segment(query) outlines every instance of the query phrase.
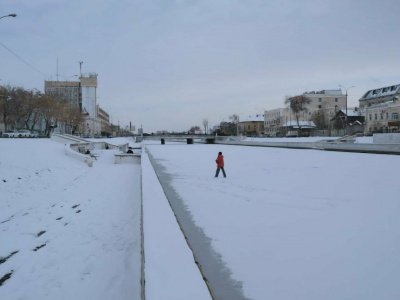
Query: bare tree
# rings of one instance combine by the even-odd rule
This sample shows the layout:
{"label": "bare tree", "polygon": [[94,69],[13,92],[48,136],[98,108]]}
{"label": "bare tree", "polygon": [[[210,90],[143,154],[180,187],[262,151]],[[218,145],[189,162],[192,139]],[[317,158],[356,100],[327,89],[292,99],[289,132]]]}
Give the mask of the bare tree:
{"label": "bare tree", "polygon": [[308,111],[307,104],[311,103],[311,99],[302,95],[298,95],[300,96],[296,96],[290,97],[292,96],[287,96],[284,103],[289,106],[295,117],[299,130],[300,133],[302,131],[299,119],[301,114]]}
{"label": "bare tree", "polygon": [[237,135],[238,135],[239,132],[238,128],[239,124],[238,126],[239,120],[239,115],[237,114],[231,114],[233,115],[229,116],[229,121],[230,119],[235,126],[233,126],[232,130],[232,134]]}
{"label": "bare tree", "polygon": [[12,100],[11,95],[11,86],[8,86],[4,87],[0,86],[0,112],[2,116],[3,123],[5,124],[5,126],[6,130],[8,126],[11,113],[11,105],[10,105]]}
{"label": "bare tree", "polygon": [[39,113],[45,122],[45,134],[49,137],[52,129],[57,125],[58,121],[62,119],[64,114],[65,114],[65,110],[66,104],[64,104],[59,100],[57,100],[45,94],[38,99]]}
{"label": "bare tree", "polygon": [[190,128],[189,132],[192,134],[193,134],[196,132],[194,131],[201,130],[199,126],[194,126]]}
{"label": "bare tree", "polygon": [[312,120],[316,126],[317,129],[320,130],[324,130],[326,129],[328,124],[329,124],[329,114],[326,109],[321,109],[314,112],[313,113],[310,118],[310,120]]}
{"label": "bare tree", "polygon": [[35,126],[39,119],[39,98],[41,97],[41,93],[38,91],[34,92],[31,90],[32,91],[27,91],[28,95],[28,99],[26,107],[26,116],[24,122],[26,129],[31,130],[33,130]]}
{"label": "bare tree", "polygon": [[70,131],[70,132],[67,133],[75,134],[75,133],[80,131],[80,129],[84,123],[85,121],[85,114],[84,114],[77,109],[71,106],[66,104],[67,105],[63,105],[63,113],[62,113],[60,121],[61,121],[69,127]]}
{"label": "bare tree", "polygon": [[203,121],[204,131],[206,135],[208,131],[208,125],[209,121],[208,123],[208,118],[204,118]]}

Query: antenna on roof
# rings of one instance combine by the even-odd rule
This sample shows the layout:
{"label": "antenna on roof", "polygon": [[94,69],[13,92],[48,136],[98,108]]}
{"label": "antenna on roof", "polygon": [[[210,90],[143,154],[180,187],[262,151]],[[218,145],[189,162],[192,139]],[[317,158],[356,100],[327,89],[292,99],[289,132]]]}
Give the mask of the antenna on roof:
{"label": "antenna on roof", "polygon": [[79,62],[80,66],[80,77],[82,77],[82,74],[81,67],[83,63],[83,61],[81,61]]}

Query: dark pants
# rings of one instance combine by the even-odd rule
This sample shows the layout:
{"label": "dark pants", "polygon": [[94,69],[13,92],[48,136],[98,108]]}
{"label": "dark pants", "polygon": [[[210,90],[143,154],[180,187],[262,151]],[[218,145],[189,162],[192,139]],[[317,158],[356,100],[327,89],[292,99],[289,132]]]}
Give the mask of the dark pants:
{"label": "dark pants", "polygon": [[225,178],[226,176],[226,174],[223,167],[217,167],[217,168],[216,172],[215,177],[218,177],[220,170],[221,169],[224,176]]}

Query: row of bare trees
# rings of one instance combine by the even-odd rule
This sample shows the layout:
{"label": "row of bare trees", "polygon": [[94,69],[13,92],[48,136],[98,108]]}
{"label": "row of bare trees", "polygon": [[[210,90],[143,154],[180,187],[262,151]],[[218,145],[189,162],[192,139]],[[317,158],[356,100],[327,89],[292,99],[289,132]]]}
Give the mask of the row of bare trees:
{"label": "row of bare trees", "polygon": [[54,98],[42,93],[37,90],[27,90],[21,87],[15,87],[9,85],[5,86],[0,86],[0,122],[4,123],[6,129],[13,127],[16,129],[25,128],[29,130],[34,130],[36,125],[40,125],[44,124],[44,132],[49,137],[52,128],[61,122],[70,126],[72,133],[75,133],[84,122],[86,116],[77,109],[59,99]]}

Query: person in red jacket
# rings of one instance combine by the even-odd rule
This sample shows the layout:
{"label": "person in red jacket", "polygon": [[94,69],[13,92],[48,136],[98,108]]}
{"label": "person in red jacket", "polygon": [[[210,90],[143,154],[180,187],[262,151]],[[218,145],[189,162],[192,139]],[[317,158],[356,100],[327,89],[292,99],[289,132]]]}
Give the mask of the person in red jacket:
{"label": "person in red jacket", "polygon": [[216,160],[217,165],[217,169],[216,172],[215,177],[218,177],[220,170],[221,169],[224,176],[225,178],[226,176],[226,174],[224,168],[224,158],[222,154],[222,152],[219,152],[218,156]]}

